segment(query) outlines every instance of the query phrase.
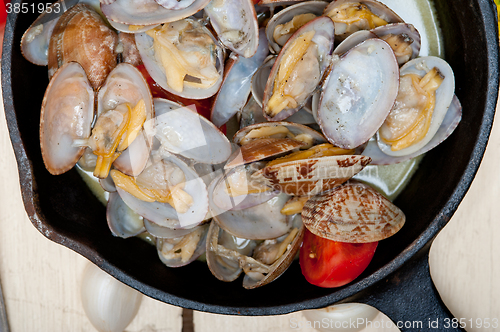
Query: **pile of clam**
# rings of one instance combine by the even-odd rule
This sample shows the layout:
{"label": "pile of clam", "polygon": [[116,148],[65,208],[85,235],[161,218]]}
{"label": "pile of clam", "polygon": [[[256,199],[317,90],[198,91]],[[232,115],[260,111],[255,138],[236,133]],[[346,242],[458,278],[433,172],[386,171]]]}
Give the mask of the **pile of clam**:
{"label": "pile of clam", "polygon": [[[285,271],[299,251],[305,227],[318,236],[342,242],[358,243],[379,241],[396,233],[404,224],[405,214],[372,187],[351,179],[367,165],[397,164],[427,152],[449,136],[461,120],[461,106],[454,94],[454,76],[449,64],[437,57],[418,57],[421,37],[415,28],[376,0],[296,1],[279,2],[263,0],[256,4],[249,0],[103,0],[99,3],[83,0],[60,15],[42,14],[24,34],[21,47],[25,58],[38,65],[47,65],[50,79],[41,107],[40,130],[41,151],[47,170],[56,176],[76,166],[92,172],[108,195],[107,222],[113,235],[126,238],[148,232],[155,240],[160,260],[169,267],[185,266],[205,253],[210,271],[221,281],[234,281],[244,271],[243,286],[250,289],[267,284]],[[198,114],[192,105],[201,98],[210,103],[210,120]],[[227,122],[240,125],[231,140],[219,129]]]}

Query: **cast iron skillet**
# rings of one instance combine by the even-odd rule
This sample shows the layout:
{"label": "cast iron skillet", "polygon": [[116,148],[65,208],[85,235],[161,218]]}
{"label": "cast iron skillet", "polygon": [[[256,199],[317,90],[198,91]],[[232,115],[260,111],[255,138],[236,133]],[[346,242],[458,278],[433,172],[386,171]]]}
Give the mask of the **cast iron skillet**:
{"label": "cast iron skillet", "polygon": [[204,263],[196,262],[186,267],[175,269],[165,267],[158,258],[155,248],[138,239],[123,239],[112,236],[106,224],[104,206],[98,202],[74,170],[59,176],[51,176],[43,165],[39,144],[39,112],[42,98],[48,82],[46,67],[38,67],[27,62],[20,53],[20,37],[37,16],[33,13],[9,15],[6,27],[2,63],[2,81],[5,111],[11,138],[18,164],[22,194],[26,210],[34,226],[46,237],[81,254],[121,281],[158,300],[182,307],[216,313],[242,315],[272,315],[325,306],[342,301],[355,301],[369,303],[379,308],[395,321],[418,320],[422,321],[449,314],[434,289],[428,271],[428,250],[433,239],[450,219],[469,187],[481,161],[492,125],[498,89],[498,36],[495,6],[492,0],[464,0],[458,1],[436,0],[436,5],[445,39],[446,58],[454,70],[456,77],[456,93],[463,106],[463,119],[453,135],[437,148],[427,154],[415,176],[395,203],[406,213],[407,221],[401,231],[394,236],[380,243],[373,261],[356,282],[338,289],[325,289],[309,285],[301,274],[299,265],[296,261],[285,274],[271,284],[256,290],[244,290],[240,281],[225,284],[213,277]]}

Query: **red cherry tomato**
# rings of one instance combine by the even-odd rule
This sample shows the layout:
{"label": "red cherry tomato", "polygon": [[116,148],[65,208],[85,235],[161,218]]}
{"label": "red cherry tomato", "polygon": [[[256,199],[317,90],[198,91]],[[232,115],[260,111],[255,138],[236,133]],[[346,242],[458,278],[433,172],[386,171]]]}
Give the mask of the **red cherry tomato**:
{"label": "red cherry tomato", "polygon": [[366,268],[372,259],[376,249],[378,242],[368,243],[346,243],[329,240],[315,235],[306,229],[302,247],[300,251],[300,264],[302,272],[307,281],[314,285],[327,288],[338,287],[342,286],[350,282],[360,275]]}

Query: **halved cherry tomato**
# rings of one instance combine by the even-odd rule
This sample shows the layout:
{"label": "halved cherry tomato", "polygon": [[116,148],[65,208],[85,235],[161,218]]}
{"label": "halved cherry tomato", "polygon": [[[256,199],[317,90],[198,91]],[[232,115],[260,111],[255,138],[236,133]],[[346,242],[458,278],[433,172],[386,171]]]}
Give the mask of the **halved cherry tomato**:
{"label": "halved cherry tomato", "polygon": [[366,268],[372,259],[376,249],[378,242],[368,243],[346,243],[329,240],[315,235],[306,229],[302,247],[300,251],[300,264],[302,273],[309,283],[322,287],[329,288],[342,286],[350,282],[359,276]]}

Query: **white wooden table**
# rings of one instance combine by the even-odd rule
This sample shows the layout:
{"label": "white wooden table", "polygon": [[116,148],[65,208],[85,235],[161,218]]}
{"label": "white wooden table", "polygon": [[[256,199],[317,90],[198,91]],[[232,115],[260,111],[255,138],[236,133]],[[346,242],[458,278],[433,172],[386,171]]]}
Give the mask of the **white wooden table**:
{"label": "white wooden table", "polygon": [[[23,332],[94,331],[82,308],[79,292],[81,274],[87,263],[86,259],[66,248],[48,240],[32,226],[25,212],[20,193],[17,168],[5,121],[2,104],[0,116],[0,274],[12,332]],[[435,283],[445,302],[456,317],[470,319],[500,318],[500,284],[497,279],[500,274],[500,240],[499,202],[500,196],[500,122],[496,123],[493,130],[484,160],[471,188],[455,215],[436,240],[431,250],[431,272]],[[194,312],[195,332],[294,331],[292,320],[306,322],[301,313],[268,317],[234,317]],[[182,309],[145,297],[138,314],[126,331],[159,332],[180,332],[182,327]],[[369,331],[397,331],[396,327],[383,329],[372,329]],[[468,331],[488,331],[493,329],[476,328]],[[304,327],[301,331],[313,331]]]}

